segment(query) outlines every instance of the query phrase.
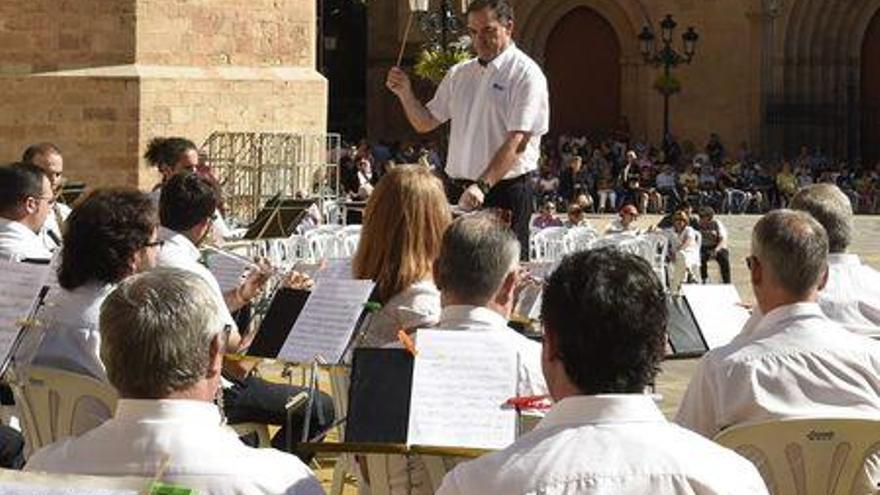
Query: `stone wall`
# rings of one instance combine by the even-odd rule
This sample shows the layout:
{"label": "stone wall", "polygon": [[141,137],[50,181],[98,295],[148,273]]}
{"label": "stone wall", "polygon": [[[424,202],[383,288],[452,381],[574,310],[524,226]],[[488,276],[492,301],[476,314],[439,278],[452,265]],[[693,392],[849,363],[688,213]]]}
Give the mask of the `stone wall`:
{"label": "stone wall", "polygon": [[17,159],[26,144],[44,140],[54,141],[64,152],[68,177],[93,185],[132,185],[147,189],[155,183],[158,175],[140,159],[150,139],[158,135],[182,135],[200,144],[214,131],[272,131],[311,134],[326,133],[327,82],[315,69],[315,4],[305,0],[125,0],[113,1],[3,0],[0,4],[0,163]]}

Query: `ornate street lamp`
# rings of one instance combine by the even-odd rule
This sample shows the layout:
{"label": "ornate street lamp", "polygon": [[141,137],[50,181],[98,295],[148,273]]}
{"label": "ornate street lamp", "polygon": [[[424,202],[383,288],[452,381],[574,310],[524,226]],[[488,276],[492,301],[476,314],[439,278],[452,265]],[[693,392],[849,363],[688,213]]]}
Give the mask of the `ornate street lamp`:
{"label": "ornate street lamp", "polygon": [[646,64],[664,68],[662,83],[657,85],[657,90],[664,96],[663,135],[663,142],[666,143],[669,132],[669,99],[671,95],[679,91],[680,87],[674,84],[669,71],[681,64],[690,64],[694,57],[699,36],[693,27],[689,26],[682,36],[683,51],[679,52],[673,48],[674,32],[678,25],[669,13],[664,17],[660,23],[661,32],[660,39],[662,46],[658,48],[655,44],[655,35],[651,27],[646,25],[638,35],[639,47]]}
{"label": "ornate street lamp", "polygon": [[[436,9],[431,9],[427,8],[427,0],[424,0],[425,8],[418,11],[418,23],[421,30],[426,36],[433,47],[437,47],[445,51],[452,41],[457,41],[462,34],[464,34],[465,24],[461,19],[451,0],[441,0]],[[462,7],[466,7],[466,3],[462,2]]]}

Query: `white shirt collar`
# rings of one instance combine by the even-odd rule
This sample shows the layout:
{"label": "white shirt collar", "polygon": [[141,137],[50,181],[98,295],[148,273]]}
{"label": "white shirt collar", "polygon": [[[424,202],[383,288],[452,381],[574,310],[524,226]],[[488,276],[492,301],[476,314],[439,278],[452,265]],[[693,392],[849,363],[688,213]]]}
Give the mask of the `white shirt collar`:
{"label": "white shirt collar", "polygon": [[34,232],[28,227],[21,222],[2,217],[0,217],[0,229],[12,231],[30,238],[38,239],[38,234]]}
{"label": "white shirt collar", "polygon": [[781,323],[795,319],[814,318],[819,318],[826,319],[818,303],[812,302],[801,302],[793,304],[777,307],[762,317],[759,320],[752,331],[748,332],[749,336],[753,338],[757,338],[770,335],[787,327]]}
{"label": "white shirt collar", "polygon": [[199,249],[183,234],[173,231],[165,227],[160,226],[158,234],[159,238],[164,241],[167,245],[171,245],[180,250],[194,261],[198,261],[201,256]]}
{"label": "white shirt collar", "polygon": [[487,67],[490,67],[494,70],[499,70],[507,59],[518,49],[515,44],[512,40],[506,49],[496,56],[492,61],[488,62]]}
{"label": "white shirt collar", "polygon": [[859,256],[855,254],[845,253],[833,253],[828,255],[827,260],[828,265],[861,265],[861,262]]}
{"label": "white shirt collar", "polygon": [[507,330],[507,320],[500,314],[488,308],[480,306],[464,305],[452,305],[441,308],[440,320],[437,326],[444,329],[456,329],[461,328],[487,330],[498,329]]}
{"label": "white shirt collar", "polygon": [[130,422],[134,422],[146,420],[171,420],[221,425],[222,421],[220,413],[215,404],[203,401],[178,399],[145,400],[141,399],[120,399],[118,403],[114,419]]}
{"label": "white shirt collar", "polygon": [[535,428],[542,428],[566,425],[621,423],[663,423],[667,421],[650,396],[645,394],[607,394],[605,395],[583,395],[568,397],[554,404],[543,420]]}

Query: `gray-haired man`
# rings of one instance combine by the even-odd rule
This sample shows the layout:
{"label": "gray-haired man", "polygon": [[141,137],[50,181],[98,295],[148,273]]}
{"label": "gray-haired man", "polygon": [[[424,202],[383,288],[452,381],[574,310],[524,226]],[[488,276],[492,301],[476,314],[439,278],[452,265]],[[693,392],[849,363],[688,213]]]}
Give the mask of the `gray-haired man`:
{"label": "gray-haired man", "polygon": [[818,302],[826,316],[854,332],[874,336],[880,336],[880,272],[861,262],[858,255],[846,252],[851,242],[853,226],[853,213],[851,201],[836,185],[822,183],[803,188],[792,198],[791,209],[807,211],[825,228],[829,238],[829,252],[828,261],[829,269],[828,282],[819,294]]}
{"label": "gray-haired man", "polygon": [[795,417],[880,417],[880,343],[848,331],[825,316],[815,301],[827,278],[828,237],[823,227],[809,215],[800,211],[778,210],[765,215],[756,225],[752,237],[752,254],[747,259],[754,291],[762,316],[753,319],[730,344],[710,351],[703,359],[689,385],[676,419],[680,424],[711,438],[725,428],[743,423]]}
{"label": "gray-haired man", "polygon": [[78,438],[67,439],[38,451],[28,462],[26,469],[59,473],[119,476],[153,476],[167,464],[163,480],[192,488],[208,495],[247,493],[252,494],[323,494],[322,489],[309,469],[294,456],[271,449],[253,449],[242,444],[234,432],[224,426],[221,414],[213,402],[219,391],[222,360],[228,334],[210,287],[199,275],[178,269],[164,268],[125,279],[108,295],[101,308],[101,354],[109,380],[121,396],[113,418]]}

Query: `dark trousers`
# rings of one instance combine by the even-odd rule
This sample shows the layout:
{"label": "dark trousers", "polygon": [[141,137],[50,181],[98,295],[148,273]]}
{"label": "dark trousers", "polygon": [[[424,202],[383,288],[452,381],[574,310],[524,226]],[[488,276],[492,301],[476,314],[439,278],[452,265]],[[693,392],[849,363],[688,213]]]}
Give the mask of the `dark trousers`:
{"label": "dark trousers", "polygon": [[[530,222],[534,209],[533,199],[534,195],[530,174],[526,173],[518,177],[500,181],[490,190],[484,201],[483,208],[496,208],[508,211],[511,216],[511,228],[521,243],[521,261],[527,261],[529,257],[529,246]],[[447,196],[450,204],[457,204],[464,190],[474,182],[466,180],[453,180],[447,183]]]}
{"label": "dark trousers", "polygon": [[0,467],[8,469],[21,469],[24,464],[24,458],[23,454],[24,446],[24,441],[21,434],[12,428],[4,425],[0,425]]}
{"label": "dark trousers", "polygon": [[701,248],[701,261],[700,270],[702,281],[705,283],[708,279],[708,261],[713,258],[717,261],[720,269],[722,280],[724,284],[731,284],[731,276],[729,256],[729,250],[724,248],[713,254],[713,248],[705,248]]}
{"label": "dark trousers", "polygon": [[[292,413],[289,424],[285,407],[290,398],[307,389],[285,384],[273,383],[254,376],[250,376],[242,381],[233,381],[233,386],[224,390],[224,410],[230,424],[253,422],[280,426],[281,427],[272,440],[272,446],[280,450],[289,450],[288,445],[296,446],[301,440],[307,408],[302,407]],[[320,391],[313,405],[309,429],[310,438],[321,432],[333,423],[335,414],[332,397]],[[307,462],[311,457],[293,452]],[[291,435],[289,444],[288,434]]]}

